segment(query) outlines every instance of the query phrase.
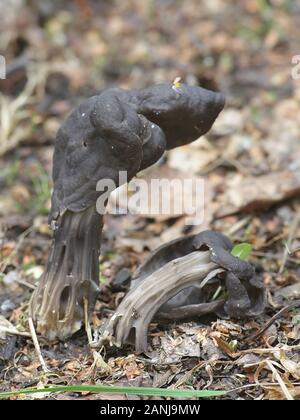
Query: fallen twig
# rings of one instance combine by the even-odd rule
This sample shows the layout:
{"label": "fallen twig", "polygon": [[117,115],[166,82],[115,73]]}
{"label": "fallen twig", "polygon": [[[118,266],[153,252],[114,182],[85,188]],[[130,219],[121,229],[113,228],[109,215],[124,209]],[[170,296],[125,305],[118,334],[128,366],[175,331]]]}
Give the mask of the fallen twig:
{"label": "fallen twig", "polygon": [[84,300],[84,311],[85,325],[85,329],[87,334],[88,340],[89,345],[91,345],[93,343],[93,339],[90,325],[89,321],[88,310],[88,301],[85,297]]}
{"label": "fallen twig", "polygon": [[41,353],[40,345],[39,344],[36,333],[33,321],[31,317],[29,317],[28,320],[29,327],[34,346],[39,360],[44,373],[49,373],[49,369],[48,369],[46,364]]}
{"label": "fallen twig", "polygon": [[31,333],[30,335],[29,333],[20,331],[15,328],[11,328],[2,326],[0,326],[0,333],[2,332],[6,334],[15,335],[26,337],[31,337]]}
{"label": "fallen twig", "polygon": [[261,335],[278,319],[287,311],[300,305],[300,300],[297,300],[288,305],[284,307],[269,320],[257,331],[244,340],[247,342],[252,341],[256,339]]}
{"label": "fallen twig", "polygon": [[13,256],[17,253],[24,241],[27,235],[29,235],[34,230],[33,226],[32,226],[27,229],[19,236],[18,241],[16,245],[14,250],[4,259],[0,261],[0,273],[3,273],[4,271],[10,263],[12,259]]}
{"label": "fallen twig", "polygon": [[287,387],[276,369],[274,365],[270,360],[266,360],[266,363],[272,372],[274,376],[277,380],[281,388],[281,389],[287,400],[294,400]]}

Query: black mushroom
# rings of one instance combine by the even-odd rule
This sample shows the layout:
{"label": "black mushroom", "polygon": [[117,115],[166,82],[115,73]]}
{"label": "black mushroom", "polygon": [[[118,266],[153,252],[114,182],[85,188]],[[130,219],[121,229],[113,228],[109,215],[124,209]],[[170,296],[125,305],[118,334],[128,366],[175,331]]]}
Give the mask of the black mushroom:
{"label": "black mushroom", "polygon": [[224,98],[222,94],[183,84],[161,84],[146,89],[129,91],[116,88],[105,90],[81,103],[67,118],[58,131],[53,162],[53,176],[54,186],[49,222],[55,232],[49,258],[45,272],[31,299],[30,311],[39,332],[51,339],[58,338],[63,339],[71,335],[81,327],[84,316],[84,306],[91,312],[99,292],[99,260],[103,215],[96,207],[96,201],[103,192],[97,191],[97,183],[102,180],[110,180],[115,187],[119,186],[119,172],[126,172],[128,181],[140,171],[157,161],[166,150],[191,142],[207,132],[211,127],[224,105]]}
{"label": "black mushroom", "polygon": [[[205,231],[198,234],[177,239],[163,245],[153,252],[144,263],[138,269],[132,279],[130,290],[103,329],[99,344],[109,341],[119,346],[129,343],[133,343],[137,352],[145,352],[147,348],[147,333],[150,322],[155,317],[156,319],[179,320],[198,317],[210,313],[214,313],[223,318],[243,318],[257,316],[263,312],[265,305],[265,292],[263,284],[256,276],[255,271],[251,264],[236,257],[231,254],[233,246],[232,242],[222,234],[211,231]],[[218,287],[223,287],[224,295],[216,300],[212,299],[213,293]]]}

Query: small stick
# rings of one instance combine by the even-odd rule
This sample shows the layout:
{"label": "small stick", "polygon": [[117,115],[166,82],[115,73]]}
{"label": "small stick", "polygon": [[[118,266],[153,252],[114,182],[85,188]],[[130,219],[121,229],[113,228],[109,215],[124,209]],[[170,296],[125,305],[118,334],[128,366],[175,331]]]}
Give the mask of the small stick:
{"label": "small stick", "polygon": [[35,286],[29,283],[24,280],[16,279],[16,282],[21,285],[26,287],[32,290],[35,290],[36,288]]}
{"label": "small stick", "polygon": [[278,319],[287,311],[291,309],[300,305],[300,300],[297,300],[284,307],[269,320],[257,331],[244,340],[246,341],[246,342],[255,340],[256,339],[261,335]]}
{"label": "small stick", "polygon": [[[3,273],[6,268],[10,263],[12,259],[12,257],[16,255],[24,241],[27,235],[28,236],[34,230],[33,226],[31,226],[22,233],[18,238],[18,243],[17,243],[15,248],[10,255],[5,258],[0,260],[0,272]],[[0,154],[1,156],[1,152]]]}
{"label": "small stick", "polygon": [[32,317],[29,317],[28,320],[29,327],[34,346],[40,363],[44,372],[45,373],[49,373],[49,370],[45,362],[41,353],[40,345],[39,344],[36,333]]}
{"label": "small stick", "polygon": [[300,247],[298,247],[293,250],[289,249],[288,245],[286,244],[285,244],[288,254],[288,255],[292,255],[299,251],[300,251]]}
{"label": "small stick", "polygon": [[93,339],[90,325],[89,321],[88,310],[88,302],[86,298],[84,298],[84,309],[85,325],[85,329],[87,334],[89,346],[93,343]]}
{"label": "small stick", "polygon": [[14,328],[10,328],[2,326],[0,326],[0,332],[4,332],[5,334],[16,335],[17,335],[25,337],[31,337],[31,334],[27,333],[28,332],[24,332],[18,331],[18,330]]}
{"label": "small stick", "polygon": [[281,388],[283,393],[285,396],[287,400],[294,400],[294,399],[290,393],[286,385],[282,379],[280,375],[275,367],[272,362],[273,361],[267,360],[266,359],[266,363],[268,367],[269,367],[273,374],[279,384]]}

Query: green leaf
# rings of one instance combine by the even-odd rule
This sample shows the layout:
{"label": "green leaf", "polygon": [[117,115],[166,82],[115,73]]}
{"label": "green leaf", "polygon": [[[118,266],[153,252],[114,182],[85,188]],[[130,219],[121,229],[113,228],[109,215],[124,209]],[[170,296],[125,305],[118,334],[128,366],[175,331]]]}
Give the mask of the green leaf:
{"label": "green leaf", "polygon": [[73,386],[59,386],[40,388],[31,388],[16,390],[18,391],[4,392],[0,392],[0,399],[3,399],[23,394],[29,394],[67,392],[85,392],[98,393],[121,394],[128,394],[165,397],[184,398],[189,398],[196,397],[200,398],[217,397],[227,394],[225,391],[217,391],[205,390],[201,391],[193,390],[169,389],[154,388],[132,387],[109,386],[103,385],[75,385]]}
{"label": "green leaf", "polygon": [[244,260],[249,256],[252,251],[252,245],[248,243],[242,243],[235,245],[231,252],[232,255],[242,260]]}

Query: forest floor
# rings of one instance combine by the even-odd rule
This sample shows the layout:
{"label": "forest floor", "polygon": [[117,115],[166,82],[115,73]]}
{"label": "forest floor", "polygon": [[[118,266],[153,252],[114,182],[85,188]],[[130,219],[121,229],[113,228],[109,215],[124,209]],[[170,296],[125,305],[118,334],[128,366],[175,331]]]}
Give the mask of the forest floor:
{"label": "forest floor", "polygon": [[[100,384],[188,389],[207,389],[231,391],[224,399],[300,399],[300,319],[299,310],[300,288],[300,82],[291,78],[292,56],[299,54],[300,26],[300,5],[295,1],[215,1],[135,0],[118,2],[83,0],[68,3],[59,1],[46,2],[16,0],[5,5],[5,17],[0,17],[1,28],[0,53],[5,55],[8,63],[6,80],[1,80],[0,109],[0,392],[45,385]],[[152,323],[149,333],[149,352],[137,356],[131,347],[102,349],[101,354],[91,350],[84,330],[66,342],[50,343],[38,336],[43,358],[50,372],[44,373],[28,329],[28,302],[47,261],[52,235],[47,223],[51,192],[51,171],[55,134],[66,114],[81,100],[108,86],[139,88],[163,81],[172,82],[177,76],[189,83],[225,92],[227,106],[208,135],[192,144],[168,152],[163,162],[145,172],[142,176],[151,177],[152,171],[164,177],[202,177],[205,181],[205,216],[202,225],[186,227],[184,217],[106,216],[100,264],[102,291],[91,321],[91,329],[97,329],[115,308],[126,292],[114,292],[112,285],[119,272],[132,273],[149,253],[162,243],[183,235],[211,228],[228,235],[235,243],[248,242],[254,247],[249,260],[254,264],[267,292],[267,308],[260,317],[243,321],[212,318],[166,324]],[[141,398],[123,395],[114,396],[73,393],[63,393],[42,398],[62,399]],[[17,334],[4,334],[3,327],[15,329]]]}

